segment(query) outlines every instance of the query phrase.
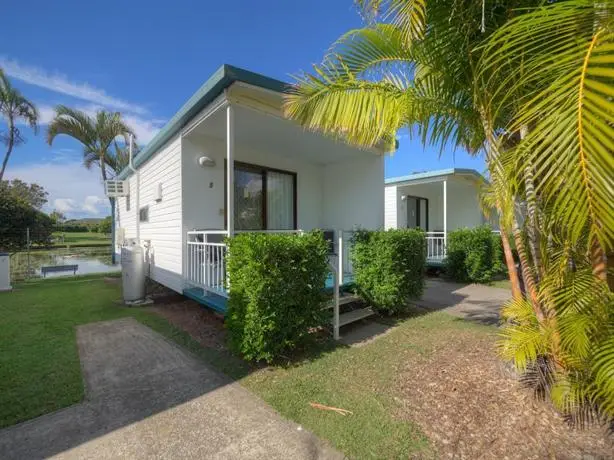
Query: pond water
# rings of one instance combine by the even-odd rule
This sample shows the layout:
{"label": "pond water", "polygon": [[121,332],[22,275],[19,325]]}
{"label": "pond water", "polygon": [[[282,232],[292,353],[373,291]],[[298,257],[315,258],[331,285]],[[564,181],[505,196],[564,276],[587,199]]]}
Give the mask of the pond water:
{"label": "pond water", "polygon": [[[77,275],[118,271],[121,269],[120,264],[112,264],[111,255],[111,251],[107,248],[73,248],[69,249],[59,249],[39,251],[31,251],[30,253],[22,252],[11,255],[11,277],[13,281],[16,281],[34,277],[41,277],[41,267],[47,266],[66,265],[77,265]],[[70,276],[74,276],[72,271],[65,272],[49,273],[45,277]]]}

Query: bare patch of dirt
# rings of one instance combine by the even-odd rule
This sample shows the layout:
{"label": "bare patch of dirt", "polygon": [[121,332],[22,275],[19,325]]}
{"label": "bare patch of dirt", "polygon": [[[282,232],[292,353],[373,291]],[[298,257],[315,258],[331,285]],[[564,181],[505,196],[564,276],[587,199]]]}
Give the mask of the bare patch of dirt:
{"label": "bare patch of dirt", "polygon": [[400,372],[397,383],[403,408],[399,416],[419,424],[437,451],[438,458],[495,459],[614,459],[614,436],[608,434],[605,427],[595,427],[585,430],[572,430],[548,403],[536,400],[529,390],[521,386],[512,370],[506,367],[496,355],[494,349],[495,337],[468,331],[458,331],[451,335],[449,330],[441,339],[432,341],[433,347],[427,355],[411,358]]}
{"label": "bare patch of dirt", "polygon": [[226,332],[224,328],[224,324],[223,317],[203,307],[196,302],[179,295],[173,295],[157,298],[154,307],[150,307],[147,309],[163,317],[172,324],[185,331],[203,346],[222,350],[226,350]]}

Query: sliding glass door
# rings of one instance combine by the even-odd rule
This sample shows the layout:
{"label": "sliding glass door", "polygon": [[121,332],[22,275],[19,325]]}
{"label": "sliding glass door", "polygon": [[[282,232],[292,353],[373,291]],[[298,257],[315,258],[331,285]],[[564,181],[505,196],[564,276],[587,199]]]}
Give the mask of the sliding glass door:
{"label": "sliding glass door", "polygon": [[285,230],[296,229],[296,174],[264,167],[242,163],[235,163],[234,186],[234,218],[236,230]]}
{"label": "sliding glass door", "polygon": [[429,231],[428,212],[428,199],[420,197],[406,196],[407,210],[407,228],[420,228],[426,231]]}

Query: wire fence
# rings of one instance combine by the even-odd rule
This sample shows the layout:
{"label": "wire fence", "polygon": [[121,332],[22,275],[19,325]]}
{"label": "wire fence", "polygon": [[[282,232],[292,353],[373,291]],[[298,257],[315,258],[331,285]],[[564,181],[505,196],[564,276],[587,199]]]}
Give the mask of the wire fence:
{"label": "wire fence", "polygon": [[[29,229],[23,231],[10,234],[4,233],[0,235],[0,252],[4,250],[10,254],[10,272],[11,282],[17,282],[47,276],[48,267],[56,267],[56,270],[51,270],[52,274],[73,275],[76,271],[62,270],[58,267],[77,266],[76,274],[103,272],[117,270],[116,266],[112,263],[110,240],[102,236],[99,241],[94,240],[87,243],[79,244],[73,233],[55,233],[53,237],[48,234],[37,234]],[[77,241],[74,245],[73,241]]]}

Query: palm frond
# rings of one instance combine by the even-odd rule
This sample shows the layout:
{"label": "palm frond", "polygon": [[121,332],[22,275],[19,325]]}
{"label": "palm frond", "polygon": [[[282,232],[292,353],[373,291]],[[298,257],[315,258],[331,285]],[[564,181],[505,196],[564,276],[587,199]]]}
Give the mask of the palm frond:
{"label": "palm frond", "polygon": [[388,140],[388,150],[394,147],[393,139],[397,129],[405,124],[407,115],[411,113],[409,102],[412,96],[408,80],[390,80],[374,82],[357,78],[351,73],[334,69],[314,67],[314,75],[305,75],[299,79],[299,84],[289,91],[285,99],[285,113],[309,129],[326,132],[348,140],[362,146],[371,147],[384,140]]}
{"label": "palm frond", "polygon": [[36,107],[33,103],[23,96],[19,90],[13,86],[8,78],[0,68],[0,113],[4,118],[13,120],[12,125],[22,120],[36,132],[38,128],[38,119],[39,115]]}
{"label": "palm frond", "polygon": [[604,4],[587,0],[572,0],[552,4],[514,19],[494,34],[485,51],[482,66],[482,73],[494,75],[505,70],[511,76],[498,80],[510,84],[497,87],[493,94],[501,95],[499,106],[510,103],[510,98],[519,98],[519,113],[508,129],[513,132],[524,126],[532,127],[528,136],[518,147],[518,152],[509,152],[508,160],[522,158],[532,165],[538,179],[536,191],[559,217],[560,224],[570,229],[570,237],[575,241],[581,238],[586,223],[590,224],[591,231],[604,247],[612,247],[614,241],[614,176],[611,172],[614,168],[614,126],[611,122],[614,116],[614,72],[610,69],[614,63],[614,38],[611,3]]}
{"label": "palm frond", "polygon": [[412,40],[417,39],[421,39],[424,35],[426,27],[426,16],[427,0],[354,0],[363,16],[369,22],[376,20],[388,22],[398,27],[406,37]]}

